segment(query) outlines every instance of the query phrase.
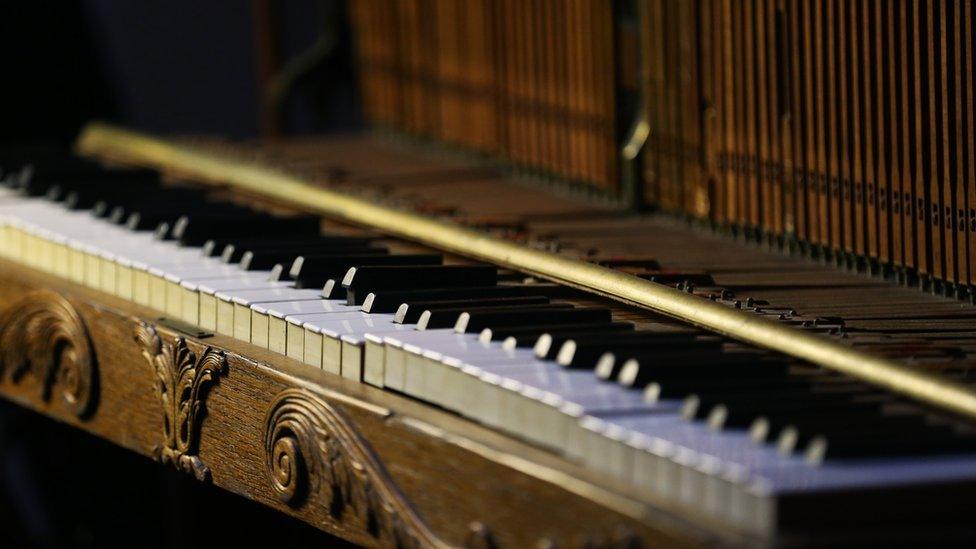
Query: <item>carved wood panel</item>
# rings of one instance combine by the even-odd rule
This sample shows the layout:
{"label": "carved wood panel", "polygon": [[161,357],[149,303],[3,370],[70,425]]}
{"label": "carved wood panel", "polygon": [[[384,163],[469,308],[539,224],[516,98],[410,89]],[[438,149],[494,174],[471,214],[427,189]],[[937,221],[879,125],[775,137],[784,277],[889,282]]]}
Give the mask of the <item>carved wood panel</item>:
{"label": "carved wood panel", "polygon": [[75,308],[62,296],[52,291],[41,290],[27,293],[0,313],[0,378],[13,384],[33,383],[44,402],[49,402],[53,393],[57,392],[64,407],[77,417],[83,419],[89,416],[97,402],[98,392],[97,364],[87,327]]}
{"label": "carved wood panel", "polygon": [[368,444],[359,434],[341,409],[305,390],[292,388],[279,393],[268,412],[265,435],[265,447],[270,483],[282,501],[293,506],[308,504],[321,505],[338,521],[354,521],[383,544],[401,547],[447,547],[425,525],[388,475]]}
{"label": "carved wood panel", "polygon": [[199,480],[204,481],[210,478],[209,468],[196,456],[201,423],[206,412],[206,397],[210,389],[227,370],[227,361],[224,353],[207,347],[199,358],[187,346],[185,338],[177,336],[167,344],[153,326],[141,321],[135,331],[135,339],[140,346],[142,355],[151,368],[154,376],[156,395],[163,409],[163,443],[154,448],[154,454],[158,460],[185,472],[191,473]]}

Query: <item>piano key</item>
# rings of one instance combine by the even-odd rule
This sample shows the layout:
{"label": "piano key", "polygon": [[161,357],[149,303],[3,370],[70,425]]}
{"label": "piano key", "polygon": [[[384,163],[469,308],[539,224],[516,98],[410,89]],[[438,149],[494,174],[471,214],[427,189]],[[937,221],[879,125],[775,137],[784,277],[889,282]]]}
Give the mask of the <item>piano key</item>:
{"label": "piano key", "polygon": [[[494,367],[496,374],[499,368],[512,368],[514,372],[528,368],[541,368],[549,374],[566,378],[566,374],[555,365],[537,361],[530,352],[500,355],[498,347],[488,346],[473,339],[466,339],[459,333],[453,337],[440,331],[435,338],[424,338],[425,331],[386,337],[386,359],[401,363],[396,369],[403,377],[395,386],[411,395],[440,404],[452,409],[468,409],[467,405],[451,403],[449,396],[466,394],[470,391],[481,391],[478,385],[464,388],[453,388],[450,379],[442,378],[446,371],[461,371],[457,368],[473,368],[456,362],[451,366],[451,359],[462,356],[469,365],[478,364],[484,368]],[[570,378],[576,379],[577,389],[585,389],[585,395],[601,391],[627,392],[618,388],[599,386],[591,376],[571,374]],[[635,393],[629,401],[631,406],[635,402],[646,408],[639,395]],[[538,390],[528,385],[527,395]],[[519,357],[529,363],[518,363]],[[457,382],[459,373],[455,373],[453,379]],[[486,365],[485,360],[493,362],[491,366]],[[389,377],[394,376],[392,367]],[[420,346],[411,344],[415,340]]]}
{"label": "piano key", "polygon": [[547,315],[551,315],[558,311],[565,311],[572,310],[573,306],[568,303],[547,303],[549,304],[534,305],[521,307],[515,306],[482,307],[478,308],[465,307],[425,310],[416,321],[418,330],[449,328],[456,328],[461,316],[472,311],[480,313],[496,313],[505,318],[520,312],[533,315],[533,318],[543,318]]}
{"label": "piano key", "polygon": [[288,235],[234,236],[219,237],[208,239],[204,244],[202,248],[204,256],[221,256],[230,247],[232,256],[224,261],[232,263],[238,262],[241,254],[248,250],[260,250],[264,251],[277,250],[284,246],[306,249],[310,252],[317,249],[323,252],[330,252],[334,250],[359,250],[365,248],[382,250],[382,247],[373,248],[376,238],[338,235],[329,235],[297,233]]}
{"label": "piano key", "polygon": [[666,380],[673,377],[688,378],[717,374],[727,376],[731,374],[743,376],[756,374],[761,375],[782,375],[787,367],[781,361],[765,360],[763,356],[751,352],[717,353],[713,350],[699,351],[663,350],[643,356],[629,357],[623,365],[617,379],[620,384],[635,388],[643,388],[652,382]]}
{"label": "piano key", "polygon": [[195,215],[184,215],[177,220],[172,229],[172,236],[184,246],[201,246],[209,239],[225,236],[255,234],[253,233],[286,235],[295,234],[317,234],[321,222],[319,217],[309,215],[286,217],[271,216],[267,214],[254,212],[226,213],[222,212],[217,214]]}
{"label": "piano key", "polygon": [[869,430],[850,433],[837,429],[817,435],[806,448],[804,457],[808,463],[819,465],[827,458],[859,458],[893,456],[910,456],[972,452],[976,447],[976,437],[957,433],[953,428],[946,426],[929,426],[913,429],[898,426],[890,431]]}
{"label": "piano key", "polygon": [[521,296],[519,297],[503,297],[466,299],[435,301],[408,301],[401,304],[395,312],[395,321],[404,324],[417,324],[424,311],[467,309],[475,309],[489,307],[509,307],[545,305],[549,304],[549,298],[542,296]]}
{"label": "piano key", "polygon": [[393,290],[372,292],[363,300],[363,310],[367,312],[378,312],[393,313],[404,303],[412,301],[434,300],[480,299],[510,297],[533,296],[543,295],[548,297],[546,285],[534,284],[510,284],[506,285],[453,288],[442,288],[411,290]]}
{"label": "piano key", "polygon": [[374,293],[380,290],[396,290],[479,286],[497,284],[497,269],[492,266],[446,265],[365,265],[350,268],[342,278],[342,286],[346,289],[347,299],[350,305],[361,305],[369,293]]}
{"label": "piano key", "polygon": [[497,326],[493,328],[485,328],[479,333],[479,337],[487,341],[499,341],[511,337],[526,337],[527,344],[519,346],[533,347],[538,339],[547,334],[566,333],[577,333],[585,334],[603,331],[611,332],[622,331],[631,331],[636,326],[631,322],[612,320],[608,322],[587,322],[572,324],[537,324],[527,325]]}
{"label": "piano key", "polygon": [[723,343],[721,339],[708,337],[695,337],[684,334],[645,334],[639,330],[632,333],[614,334],[603,339],[597,337],[571,338],[563,342],[555,356],[556,363],[567,368],[594,368],[598,359],[605,353],[610,352],[619,357],[621,361],[640,356],[657,356],[686,353],[690,355],[695,354],[720,357]]}
{"label": "piano key", "polygon": [[[475,310],[462,312],[458,317],[454,327],[455,331],[462,333],[466,332],[477,333],[486,328],[510,326],[522,326],[535,323],[556,325],[561,324],[573,324],[611,321],[611,312],[607,309],[592,307],[570,308],[558,308],[559,303],[550,304],[551,310],[538,307],[534,310]],[[422,318],[418,325],[418,329],[422,329],[421,324],[426,320]]]}
{"label": "piano key", "polygon": [[[242,270],[261,270],[270,269],[278,264],[293,266],[297,258],[312,253],[323,255],[347,256],[351,254],[387,256],[389,251],[384,248],[362,247],[336,248],[331,252],[322,247],[311,248],[303,246],[299,247],[292,246],[286,243],[280,243],[276,249],[262,249],[251,247],[242,248],[246,251],[239,255],[239,265]],[[234,252],[226,253],[227,249],[236,249],[229,246],[221,256],[221,260],[228,263],[233,263],[235,256]]]}
{"label": "piano key", "polygon": [[336,279],[341,280],[348,272],[350,268],[358,266],[387,265],[441,265],[443,258],[438,254],[392,254],[388,255],[378,254],[351,254],[347,256],[304,256],[297,258],[289,271],[290,276],[295,280],[296,288],[322,288],[328,279]]}
{"label": "piano key", "polygon": [[[634,325],[629,323],[610,323],[596,324],[595,330],[587,327],[576,328],[572,326],[561,326],[543,327],[538,331],[539,339],[532,343],[540,358],[554,359],[559,350],[567,341],[575,339],[583,340],[597,338],[601,338],[606,341],[635,338],[669,337],[673,334],[679,337],[691,337],[699,332],[693,329],[685,330],[679,330],[668,328],[642,326],[641,330],[634,330]],[[504,329],[498,334],[517,333],[518,328]],[[521,330],[533,330],[531,326]],[[605,334],[601,332],[615,332],[612,334]]]}
{"label": "piano key", "polygon": [[[817,379],[807,379],[803,376],[786,376],[772,370],[771,372],[748,372],[731,376],[711,377],[707,375],[691,376],[670,375],[664,374],[657,380],[644,385],[645,395],[649,398],[674,398],[683,397],[696,390],[710,391],[728,386],[737,387],[750,387],[761,388],[765,390],[774,390],[781,387],[812,387],[817,383]],[[632,386],[630,379],[632,372],[630,369],[625,375],[622,369],[617,381],[625,386]]]}
{"label": "piano key", "polygon": [[291,316],[287,318],[287,355],[303,361],[307,364],[320,367],[327,371],[341,376],[341,358],[342,344],[341,337],[348,334],[363,335],[368,332],[373,333],[413,330],[412,328],[392,322],[392,314],[376,314],[370,315],[357,311],[348,313],[334,313]]}
{"label": "piano key", "polygon": [[[422,332],[408,330],[392,334],[387,334],[368,332],[377,337],[371,338],[366,338],[367,343],[374,342],[370,349],[383,358],[374,357],[370,358],[368,351],[364,359],[371,364],[368,372],[374,383],[378,383],[377,376],[382,375],[382,386],[396,390],[403,390],[405,377],[403,346],[409,343],[411,339],[420,338],[425,345],[429,346],[436,340],[444,339],[458,342],[459,345],[472,345],[476,343],[472,338],[456,333],[449,329],[434,329]],[[382,340],[381,346],[375,343]]]}
{"label": "piano key", "polygon": [[260,273],[256,276],[246,275],[223,279],[212,279],[201,282],[185,280],[180,283],[183,305],[184,321],[194,324],[206,330],[217,331],[218,300],[216,296],[218,292],[237,290],[277,288],[285,288],[290,287],[290,283],[273,281],[267,279],[266,273]]}
{"label": "piano key", "polygon": [[[291,287],[281,287],[277,288],[267,288],[219,291],[215,295],[217,302],[217,330],[219,334],[229,330],[234,337],[267,348],[268,326],[267,318],[257,321],[264,327],[263,332],[254,329],[253,324],[255,317],[252,306],[261,306],[277,303],[299,301],[322,301],[321,293],[316,291],[295,289]],[[252,341],[253,333],[260,333],[256,340]]]}
{"label": "piano key", "polygon": [[698,332],[683,332],[640,329],[632,331],[615,332],[610,334],[588,333],[571,335],[567,334],[552,335],[550,345],[550,353],[545,357],[568,363],[578,354],[584,362],[593,360],[604,352],[614,349],[632,351],[657,345],[692,345],[715,346],[721,344],[721,340],[710,336],[702,337]]}
{"label": "piano key", "polygon": [[755,444],[766,442],[775,445],[777,451],[786,456],[809,445],[814,439],[824,433],[838,428],[867,436],[883,431],[904,429],[906,436],[909,430],[929,425],[928,419],[921,414],[892,412],[878,402],[867,401],[852,403],[846,407],[782,411],[756,417],[750,424],[749,434]]}
{"label": "piano key", "polygon": [[513,347],[532,347],[538,358],[549,358],[548,353],[553,346],[556,335],[587,335],[595,333],[603,333],[626,332],[634,330],[634,324],[629,322],[612,322],[603,322],[555,325],[542,324],[538,325],[485,328],[479,333],[479,338],[484,341],[502,341],[504,346]]}
{"label": "piano key", "polygon": [[[820,410],[843,409],[848,406],[857,407],[858,403],[857,397],[858,393],[864,394],[864,389],[858,389],[851,393],[839,392],[835,393],[819,392],[812,392],[806,387],[794,387],[790,388],[779,388],[772,394],[764,394],[754,389],[746,389],[738,393],[719,391],[713,393],[695,392],[686,398],[681,414],[687,419],[705,419],[718,405],[729,411],[739,408],[748,415],[749,411],[753,412],[753,418],[765,413],[774,415],[779,411],[789,412],[794,410],[815,409]],[[877,400],[867,399],[863,401],[878,404]]]}
{"label": "piano key", "polygon": [[361,313],[360,308],[349,306],[341,301],[323,299],[280,302],[261,305],[252,305],[252,326],[262,326],[267,320],[268,330],[268,349],[281,354],[286,354],[288,317],[301,317],[305,315],[313,316],[324,313]]}

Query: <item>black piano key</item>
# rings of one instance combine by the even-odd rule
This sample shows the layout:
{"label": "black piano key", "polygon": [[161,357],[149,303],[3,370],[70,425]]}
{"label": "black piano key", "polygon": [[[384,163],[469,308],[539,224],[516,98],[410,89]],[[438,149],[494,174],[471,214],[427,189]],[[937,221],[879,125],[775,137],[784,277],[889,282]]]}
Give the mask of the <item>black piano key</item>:
{"label": "black piano key", "polygon": [[179,215],[139,211],[133,211],[128,214],[124,224],[127,229],[134,231],[144,231],[155,230],[162,225],[166,224],[166,235],[169,231],[169,227],[175,222]]}
{"label": "black piano key", "polygon": [[141,196],[160,193],[166,190],[162,185],[158,177],[154,175],[146,178],[127,178],[121,181],[112,179],[105,179],[99,178],[88,180],[64,180],[51,185],[44,194],[45,198],[56,201],[66,201],[72,194],[89,202],[93,202],[101,198],[117,197],[121,200],[128,198],[137,199]]}
{"label": "black piano key", "polygon": [[188,215],[180,217],[172,228],[172,235],[181,245],[201,247],[207,240],[217,237],[236,235],[262,235],[319,234],[321,222],[320,217],[308,215],[282,217],[274,216],[261,212],[209,215]]}
{"label": "black piano key", "polygon": [[785,376],[788,372],[788,366],[780,361],[767,359],[758,353],[737,352],[733,353],[723,353],[712,350],[700,351],[696,350],[666,349],[656,352],[647,355],[627,358],[616,381],[625,386],[642,389],[651,383],[676,379],[700,379],[711,376],[715,379],[726,379],[743,376],[756,375]]}
{"label": "black piano key", "polygon": [[544,296],[517,296],[515,297],[498,297],[466,299],[435,301],[409,301],[401,304],[394,315],[394,322],[405,324],[416,324],[424,311],[432,311],[444,309],[461,309],[465,310],[477,308],[488,307],[533,306],[549,304],[549,299]]}
{"label": "black piano key", "polygon": [[626,332],[634,330],[634,324],[629,322],[612,322],[583,323],[564,325],[549,325],[515,326],[488,328],[484,329],[479,337],[484,341],[497,341],[513,338],[517,347],[549,347],[554,337],[558,335],[581,336],[597,333]]}
{"label": "black piano key", "polygon": [[868,428],[860,430],[843,429],[839,427],[813,438],[806,448],[805,453],[807,461],[817,464],[827,459],[875,458],[879,457],[935,455],[940,454],[969,453],[976,449],[976,436],[960,433],[949,426],[927,426],[912,428],[897,426],[890,429]]}
{"label": "black piano key", "polygon": [[705,337],[688,334],[674,334],[636,331],[632,333],[613,334],[607,337],[593,336],[582,338],[566,338],[554,355],[554,360],[560,365],[570,368],[592,368],[603,354],[610,352],[622,360],[626,360],[634,356],[660,353],[661,351],[672,352],[678,349],[691,350],[712,350],[716,355],[720,353],[724,341],[717,337]]}
{"label": "black piano key", "polygon": [[600,332],[631,331],[636,327],[633,323],[624,321],[610,321],[586,323],[541,325],[517,326],[500,326],[487,329],[491,331],[489,335],[491,341],[503,340],[508,337],[521,337],[525,336],[533,338],[530,344],[525,346],[534,346],[537,339],[545,335],[549,335],[566,333],[587,334]]}
{"label": "black piano key", "polygon": [[[306,234],[276,234],[260,236],[234,236],[208,239],[204,244],[203,251],[206,256],[215,256],[222,257],[226,254],[231,254],[225,261],[231,263],[237,263],[244,252],[249,250],[253,251],[260,250],[264,251],[281,250],[285,248],[304,249],[302,255],[317,255],[336,251],[355,250],[367,248],[374,249],[372,244],[376,239],[368,237],[356,237],[336,235]],[[375,247],[379,250],[385,248]]]}
{"label": "black piano key", "polygon": [[[101,216],[107,214],[111,200],[106,198],[106,195],[115,194],[97,190],[69,190],[62,196],[57,198],[65,208],[76,211],[93,210],[99,210],[92,213],[97,216]],[[134,193],[152,194],[156,190],[154,186],[141,189],[133,189]],[[171,197],[166,197],[167,200],[171,200]]]}
{"label": "black piano key", "polygon": [[[306,257],[325,257],[357,255],[369,256],[374,255],[389,255],[389,249],[382,247],[376,247],[339,244],[329,247],[314,245],[310,247],[301,245],[291,246],[280,244],[276,247],[262,247],[258,248],[230,245],[225,246],[218,256],[223,263],[234,264],[242,262],[246,254],[268,256],[263,262],[271,263],[271,257],[277,255],[280,261],[275,261],[271,264],[281,263],[288,268],[286,272],[290,278],[293,272],[298,272],[301,268],[301,264]],[[201,248],[204,255],[209,254],[209,241]],[[287,239],[289,235],[285,235],[282,239]]]}
{"label": "black piano key", "polygon": [[[600,333],[588,334],[552,334],[552,352],[546,357],[555,361],[557,352],[562,348],[566,348],[568,353],[572,353],[578,348],[597,348],[595,352],[599,353],[611,350],[612,347],[617,346],[622,349],[639,349],[642,343],[652,344],[673,342],[675,344],[684,344],[697,340],[703,333],[695,329],[670,331],[642,330],[630,332],[615,333],[609,335]],[[701,341],[709,341],[713,340],[716,345],[721,344],[721,339],[714,336],[709,336]]]}
{"label": "black piano key", "polygon": [[112,214],[117,219],[113,222],[120,222],[133,211],[141,207],[146,207],[154,201],[164,200],[171,201],[191,200],[196,201],[205,201],[205,192],[199,189],[177,188],[167,188],[160,186],[148,186],[114,191],[106,193],[102,192],[97,193],[97,199],[92,207],[92,213],[98,217],[106,217]]}
{"label": "black piano key", "polygon": [[[769,372],[751,370],[735,376],[707,377],[684,377],[663,375],[658,379],[647,384],[645,390],[660,398],[680,398],[696,391],[710,392],[725,388],[739,391],[754,388],[760,388],[773,391],[779,388],[798,387],[813,388],[821,378],[814,378],[807,376],[784,375],[780,370],[769,368]],[[617,381],[623,383],[625,377],[631,374],[624,367]]]}
{"label": "black piano key", "polygon": [[[573,304],[559,302],[539,305],[519,306],[500,306],[466,307],[446,308],[427,310],[423,310],[417,321],[418,330],[455,328],[462,314],[483,314],[496,313],[505,315],[523,313],[530,315],[537,315],[543,312],[549,314],[555,311],[567,311],[573,309]],[[472,334],[476,330],[471,330]]]}
{"label": "black piano key", "polygon": [[[584,342],[596,342],[601,345],[609,345],[615,341],[630,341],[635,339],[646,341],[643,334],[653,332],[646,332],[642,330],[624,330],[610,334],[603,334],[600,330],[592,331],[585,330],[581,331],[561,330],[556,330],[540,334],[534,346],[540,359],[555,360],[558,353],[569,341],[574,342],[569,345],[575,347],[577,341]],[[684,341],[692,336],[680,336],[672,341]]]}
{"label": "black piano key", "polygon": [[497,284],[497,270],[494,266],[471,265],[441,265],[425,266],[419,265],[373,266],[351,267],[342,280],[342,286],[346,288],[347,301],[349,305],[361,305],[368,294],[384,290],[396,290],[457,287],[486,286]]}
{"label": "black piano key", "polygon": [[[205,191],[199,189],[181,188],[163,188],[156,192],[145,192],[139,191],[129,195],[114,194],[110,196],[101,196],[92,209],[103,211],[115,218],[117,223],[121,223],[132,214],[141,210],[164,211],[174,212],[174,219],[181,214],[193,210],[193,208],[176,208],[174,203],[210,204],[214,203],[207,200]],[[159,201],[171,202],[167,208],[163,208],[156,206]]]}
{"label": "black piano key", "polygon": [[85,177],[92,178],[107,171],[105,167],[91,160],[84,158],[67,154],[63,150],[52,149],[50,150],[12,150],[4,154],[0,168],[4,173],[17,174],[18,183],[25,185],[31,183],[38,185],[45,183],[52,184],[58,180]]}
{"label": "black piano key", "polygon": [[[267,270],[279,264],[286,265],[293,265],[296,260],[311,251],[321,252],[321,248],[312,249],[305,247],[292,248],[287,246],[282,246],[283,249],[276,250],[266,249],[249,249],[240,255],[239,263],[241,268],[245,270]],[[336,256],[361,255],[388,255],[388,250],[384,248],[358,247],[343,249],[336,249],[329,253],[318,254],[324,256],[332,255]],[[232,257],[230,261],[224,260],[229,263],[234,263]],[[288,276],[291,277],[289,269]]]}
{"label": "black piano key", "polygon": [[[549,310],[541,309],[520,311],[516,310],[474,311],[467,311],[458,316],[454,329],[459,333],[478,333],[487,328],[491,328],[511,326],[522,326],[536,324],[571,324],[601,322],[609,322],[611,318],[611,310],[601,308],[554,308]],[[550,306],[563,305],[555,303]]]}
{"label": "black piano key", "polygon": [[201,216],[209,213],[218,212],[222,215],[230,213],[235,214],[246,211],[238,206],[228,203],[207,201],[205,202],[193,203],[185,205],[161,203],[135,207],[130,209],[126,218],[125,225],[129,230],[138,231],[154,230],[163,223],[168,226],[166,237],[170,238],[169,231],[180,217],[189,213],[198,212]]}
{"label": "black piano key", "polygon": [[374,313],[395,313],[401,304],[412,301],[427,300],[482,299],[490,298],[515,297],[530,295],[539,295],[549,297],[546,287],[540,288],[540,284],[513,284],[502,285],[453,288],[441,288],[410,290],[390,290],[371,292],[363,302],[363,311]]}
{"label": "black piano key", "polygon": [[[683,413],[687,419],[704,419],[713,408],[721,405],[731,410],[737,407],[743,410],[752,409],[754,413],[753,418],[765,413],[772,414],[779,412],[788,413],[795,410],[806,410],[815,409],[819,410],[840,409],[850,406],[856,406],[856,397],[861,396],[873,396],[877,394],[864,389],[847,392],[811,392],[807,387],[794,387],[792,388],[782,388],[773,393],[765,392],[757,389],[747,390],[735,393],[719,390],[711,393],[695,392],[686,397]],[[877,402],[870,399],[861,402]]]}
{"label": "black piano key", "polygon": [[[815,406],[809,409],[799,409],[792,403],[771,403],[765,405],[761,402],[753,404],[741,404],[734,405],[722,404],[712,408],[707,414],[713,414],[720,408],[722,416],[722,422],[725,426],[744,428],[751,426],[759,417],[776,419],[767,423],[769,427],[778,431],[801,420],[804,415],[814,414],[821,419],[833,415],[839,417],[853,418],[859,415],[873,415],[880,412],[885,403],[871,400],[852,400],[845,402],[839,400],[822,406]],[[763,389],[770,391],[782,391],[788,394],[792,391],[801,391],[805,388],[798,386],[768,386]]]}
{"label": "black piano key", "polygon": [[[386,266],[395,265],[418,266],[423,265],[430,266],[441,265],[443,258],[438,254],[351,254],[338,256],[328,255],[303,256],[294,263],[289,271],[290,276],[295,280],[296,288],[306,288],[321,289],[329,279],[341,280],[351,268],[361,266]],[[344,291],[340,284],[340,288],[334,288],[333,291]],[[337,299],[340,297],[329,297]]]}
{"label": "black piano key", "polygon": [[902,413],[898,414],[887,413],[884,409],[885,402],[866,400],[853,401],[846,406],[828,409],[820,408],[787,411],[763,412],[748,423],[750,435],[754,442],[774,441],[782,435],[790,438],[789,444],[795,447],[805,446],[822,431],[839,426],[852,430],[877,429],[882,426],[888,428],[893,425],[915,427],[925,424],[926,420],[923,415]]}
{"label": "black piano key", "polygon": [[[18,181],[18,188],[29,196],[45,196],[55,186],[67,187],[87,184],[98,185],[109,183],[120,186],[131,181],[158,180],[158,173],[146,170],[113,169],[108,170],[96,165],[89,168],[81,164],[76,164],[70,169],[61,169],[65,166],[52,167],[39,163],[32,163],[29,168],[25,166],[21,168],[19,175],[27,175]],[[74,168],[83,168],[79,171],[74,171]],[[30,173],[22,172],[26,168]]]}

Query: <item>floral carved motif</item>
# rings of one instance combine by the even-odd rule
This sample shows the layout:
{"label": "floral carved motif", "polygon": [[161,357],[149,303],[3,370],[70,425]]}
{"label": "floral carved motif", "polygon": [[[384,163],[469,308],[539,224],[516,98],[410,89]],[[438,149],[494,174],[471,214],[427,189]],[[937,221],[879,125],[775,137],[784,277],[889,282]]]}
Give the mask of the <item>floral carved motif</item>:
{"label": "floral carved motif", "polygon": [[26,294],[0,314],[0,379],[18,384],[31,380],[39,386],[41,399],[48,403],[56,391],[63,405],[77,417],[86,418],[92,413],[97,400],[97,370],[95,354],[88,331],[80,315],[64,297],[51,291],[41,290]]}
{"label": "floral carved motif", "polygon": [[272,486],[280,499],[295,508],[310,503],[324,505],[335,520],[342,522],[355,522],[376,538],[381,545],[405,547],[446,546],[427,527],[412,508],[366,442],[357,432],[343,412],[310,392],[300,389],[287,389],[277,396],[266,417],[265,446],[268,472]]}
{"label": "floral carved motif", "polygon": [[198,358],[188,347],[184,338],[178,336],[168,343],[163,341],[153,326],[141,322],[136,330],[135,339],[140,345],[143,356],[153,370],[155,391],[164,410],[164,442],[154,449],[155,456],[161,462],[193,475],[199,480],[209,480],[210,472],[197,455],[200,425],[206,412],[205,401],[210,389],[227,370],[227,362],[224,353],[207,347]]}

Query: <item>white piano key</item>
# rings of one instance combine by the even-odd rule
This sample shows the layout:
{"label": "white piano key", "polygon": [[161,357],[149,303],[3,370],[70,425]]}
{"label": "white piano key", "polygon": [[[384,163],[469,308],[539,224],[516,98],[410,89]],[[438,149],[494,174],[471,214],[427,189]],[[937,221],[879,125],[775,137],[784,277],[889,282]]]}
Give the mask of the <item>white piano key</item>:
{"label": "white piano key", "polygon": [[[301,352],[299,359],[304,359],[306,346],[305,338],[310,337],[312,346],[321,346],[321,366],[324,370],[341,376],[341,336],[345,334],[363,334],[367,332],[385,332],[412,329],[393,322],[393,315],[383,314],[370,315],[359,311],[343,313],[325,313],[310,315],[297,315],[288,317],[288,350],[293,352],[293,359]],[[314,359],[310,358],[307,363]]]}
{"label": "white piano key", "polygon": [[385,347],[383,358],[383,385],[396,390],[402,390],[405,382],[405,377],[403,345],[416,341],[428,345],[436,340],[465,338],[465,334],[457,334],[451,329],[437,329],[439,330],[405,331],[393,334],[383,335],[383,343]]}
{"label": "white piano key", "polygon": [[[287,355],[287,347],[288,325],[286,318],[293,315],[298,322],[300,316],[331,313],[361,313],[359,308],[346,305],[344,301],[320,299],[322,300],[306,300],[271,303],[264,306],[255,306],[251,309],[268,317],[268,348],[275,352]],[[304,344],[302,335],[296,333],[292,336],[297,345],[301,338],[301,351],[298,346],[292,350],[292,357],[302,361]],[[253,314],[251,322],[255,322]]]}
{"label": "white piano key", "polygon": [[383,389],[385,381],[385,359],[386,351],[383,340],[383,336],[378,334],[368,333],[364,336],[362,368],[363,368],[362,378],[364,382]]}
{"label": "white piano key", "polygon": [[[266,278],[266,272],[261,272],[256,276],[243,274],[237,277],[222,279],[210,279],[199,282],[190,280],[180,282],[184,293],[184,315],[191,316],[193,310],[198,311],[198,324],[202,329],[217,331],[218,303],[215,293],[227,291],[253,289],[284,288],[292,286],[290,282],[271,281]],[[228,331],[232,333],[232,324]]]}
{"label": "white piano key", "polygon": [[252,338],[252,305],[261,305],[293,301],[315,301],[322,300],[320,292],[306,289],[297,289],[290,287],[268,288],[245,290],[234,290],[215,293],[217,299],[231,302],[233,310],[233,334],[235,338],[250,342]]}

